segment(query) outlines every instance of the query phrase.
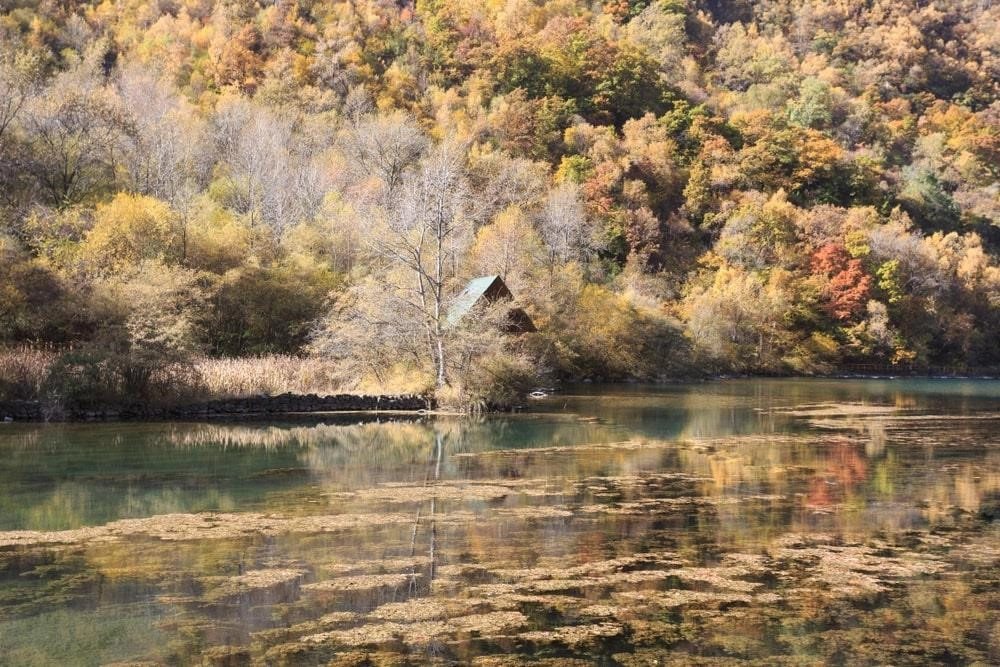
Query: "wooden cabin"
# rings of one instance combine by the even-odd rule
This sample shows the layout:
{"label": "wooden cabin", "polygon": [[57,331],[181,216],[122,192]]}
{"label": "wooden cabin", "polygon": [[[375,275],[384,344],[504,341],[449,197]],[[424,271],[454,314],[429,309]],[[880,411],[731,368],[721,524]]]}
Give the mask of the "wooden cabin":
{"label": "wooden cabin", "polygon": [[[446,317],[446,328],[456,326],[478,305],[491,305],[500,301],[508,301],[513,299],[513,295],[499,275],[479,277],[471,280],[456,298],[449,310]],[[503,328],[506,333],[520,333],[533,332],[537,330],[528,314],[522,308],[510,308],[507,314],[508,324]]]}

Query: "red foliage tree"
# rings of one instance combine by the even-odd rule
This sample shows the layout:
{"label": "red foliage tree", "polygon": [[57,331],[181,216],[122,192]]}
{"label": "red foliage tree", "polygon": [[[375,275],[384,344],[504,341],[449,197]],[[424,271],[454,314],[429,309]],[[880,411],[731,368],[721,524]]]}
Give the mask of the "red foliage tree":
{"label": "red foliage tree", "polygon": [[831,317],[837,320],[844,321],[853,319],[864,310],[869,296],[872,280],[862,267],[860,260],[852,258],[842,244],[829,243],[816,250],[811,257],[812,274],[827,279],[823,289],[823,309]]}

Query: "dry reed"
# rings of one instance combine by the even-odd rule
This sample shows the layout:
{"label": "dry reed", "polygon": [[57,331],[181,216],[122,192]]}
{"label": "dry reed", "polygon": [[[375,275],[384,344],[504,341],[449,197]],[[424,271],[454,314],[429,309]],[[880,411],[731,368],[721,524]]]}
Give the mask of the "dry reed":
{"label": "dry reed", "polygon": [[343,388],[336,378],[335,367],[331,362],[314,357],[299,357],[288,355],[268,355],[270,356],[214,359],[206,358],[195,362],[195,366],[209,395],[216,397],[236,397],[265,394],[275,395],[289,392],[299,394],[330,394],[341,393]]}
{"label": "dry reed", "polygon": [[[288,355],[271,355],[267,356],[217,359],[203,358],[193,363],[201,392],[210,397],[227,398],[265,394],[274,395],[290,392],[300,394],[328,394],[343,393],[343,386],[336,378],[333,363],[313,357],[299,357]],[[52,364],[58,356],[57,351],[26,346],[0,348],[0,400],[40,400]]]}
{"label": "dry reed", "polygon": [[56,356],[54,351],[27,346],[19,346],[10,348],[0,348],[0,400],[31,400],[40,398],[50,365]]}

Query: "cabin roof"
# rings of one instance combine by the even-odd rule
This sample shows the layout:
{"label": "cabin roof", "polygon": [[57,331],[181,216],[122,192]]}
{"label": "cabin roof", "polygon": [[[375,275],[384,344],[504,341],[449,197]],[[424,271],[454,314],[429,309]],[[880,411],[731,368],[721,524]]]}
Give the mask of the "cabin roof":
{"label": "cabin roof", "polygon": [[514,296],[499,275],[492,275],[479,277],[472,279],[455,299],[448,311],[445,324],[449,327],[454,326],[482,300],[492,303],[500,299],[509,299]]}

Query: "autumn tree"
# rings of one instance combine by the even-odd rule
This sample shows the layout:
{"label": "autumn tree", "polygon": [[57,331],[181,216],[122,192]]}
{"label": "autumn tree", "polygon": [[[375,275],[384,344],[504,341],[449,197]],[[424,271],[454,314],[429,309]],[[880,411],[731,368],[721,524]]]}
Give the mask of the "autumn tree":
{"label": "autumn tree", "polygon": [[427,138],[410,116],[399,111],[388,115],[369,113],[350,119],[343,132],[342,140],[343,148],[362,178],[376,178],[378,191],[376,201],[387,208],[392,203],[401,187],[405,170],[422,155],[428,144]]}
{"label": "autumn tree", "polygon": [[827,314],[836,320],[843,321],[851,320],[863,313],[867,303],[872,283],[871,277],[865,273],[860,260],[851,257],[843,246],[831,243],[823,246],[814,252],[810,259],[813,274],[820,278],[823,282],[822,292],[824,297],[823,307]]}
{"label": "autumn tree", "polygon": [[95,324],[93,317],[97,313],[88,313],[83,307],[87,305],[87,296],[45,262],[33,257],[13,238],[0,234],[0,341],[11,343],[28,340],[32,341],[71,342],[87,334]]}
{"label": "autumn tree", "polygon": [[167,204],[154,198],[142,195],[132,195],[121,193],[108,203],[97,206],[93,227],[89,230],[80,246],[80,257],[85,263],[92,264],[96,272],[105,275],[126,272],[132,269],[145,259],[171,260],[177,258],[180,247],[180,233],[175,223],[176,215]]}
{"label": "autumn tree", "polygon": [[37,54],[29,51],[9,51],[3,48],[0,52],[0,152],[4,147],[5,135],[32,95],[40,73],[41,63]]}
{"label": "autumn tree", "polygon": [[102,191],[112,185],[117,161],[117,147],[135,131],[117,96],[102,81],[93,55],[70,70],[57,74],[51,82],[27,101],[23,110],[23,125],[30,153],[26,160],[28,170],[38,182],[48,201],[57,206],[65,206]]}
{"label": "autumn tree", "polygon": [[421,382],[425,370],[434,373],[428,367],[428,348],[424,334],[424,317],[412,299],[412,290],[405,287],[405,282],[413,279],[399,270],[387,270],[382,273],[361,278],[336,295],[327,314],[320,319],[311,335],[310,350],[336,362],[340,382],[346,386],[392,386],[395,391],[426,391],[431,383]]}
{"label": "autumn tree", "polygon": [[[659,1],[470,3],[349,0],[324,3],[166,1],[153,3],[0,3],[0,328],[7,339],[105,346],[130,364],[125,284],[141,299],[181,305],[153,309],[143,339],[200,322],[199,350],[218,355],[299,352],[313,332],[337,330],[340,343],[323,348],[350,377],[381,378],[390,386],[408,374],[412,388],[522,374],[527,358],[563,377],[657,377],[682,325],[698,361],[721,369],[821,371],[845,360],[877,359],[900,362],[1000,364],[997,257],[1000,199],[1000,4],[987,2]],[[441,327],[451,296],[472,274],[502,273],[540,326],[538,334],[514,342],[472,325]],[[204,299],[181,298],[188,277],[204,290]]]}
{"label": "autumn tree", "polygon": [[759,270],[775,265],[786,264],[792,259],[795,223],[798,210],[788,201],[784,192],[780,190],[769,198],[760,193],[748,193],[743,196],[740,206],[729,213],[714,250],[734,265]]}
{"label": "autumn tree", "polygon": [[204,326],[209,294],[209,282],[206,277],[193,270],[165,264],[157,260],[146,260],[139,265],[134,276],[118,287],[129,311],[124,321],[132,354],[148,361],[148,365],[184,360],[203,348],[205,340]]}
{"label": "autumn tree", "polygon": [[688,331],[696,349],[725,368],[760,371],[781,369],[781,358],[788,345],[784,316],[790,305],[789,296],[782,284],[785,278],[783,272],[776,271],[769,276],[724,265],[703,284],[695,286],[684,303],[688,316]]}
{"label": "autumn tree", "polygon": [[682,77],[684,61],[686,55],[685,44],[684,13],[674,11],[663,2],[650,2],[640,13],[627,23],[625,31],[630,41],[643,47],[657,61],[661,74],[669,81],[677,81]]}
{"label": "autumn tree", "polygon": [[[437,387],[442,387],[448,383],[447,331],[445,318],[450,287],[459,250],[469,243],[470,229],[465,212],[469,205],[464,146],[445,143],[434,148],[404,180],[398,202],[390,212],[385,229],[371,240],[374,252],[385,263],[385,280],[402,279],[404,284],[394,286],[409,310],[415,314],[420,327],[420,335],[426,345],[425,352],[432,363]],[[403,272],[394,271],[398,266]]]}
{"label": "autumn tree", "polygon": [[530,287],[529,276],[544,260],[544,250],[542,242],[527,216],[517,207],[511,207],[498,214],[493,222],[480,228],[470,252],[470,257],[477,275],[499,275],[515,293],[520,294]]}
{"label": "autumn tree", "polygon": [[206,186],[213,156],[207,133],[207,124],[173,88],[147,71],[133,68],[122,72],[117,82],[117,89],[130,124],[134,130],[122,147],[121,167],[126,173],[129,186],[134,192],[159,198],[179,208]]}
{"label": "autumn tree", "polygon": [[540,230],[553,259],[563,262],[583,258],[601,246],[597,228],[588,217],[581,198],[580,188],[572,181],[563,181],[550,191],[545,201],[540,220]]}

